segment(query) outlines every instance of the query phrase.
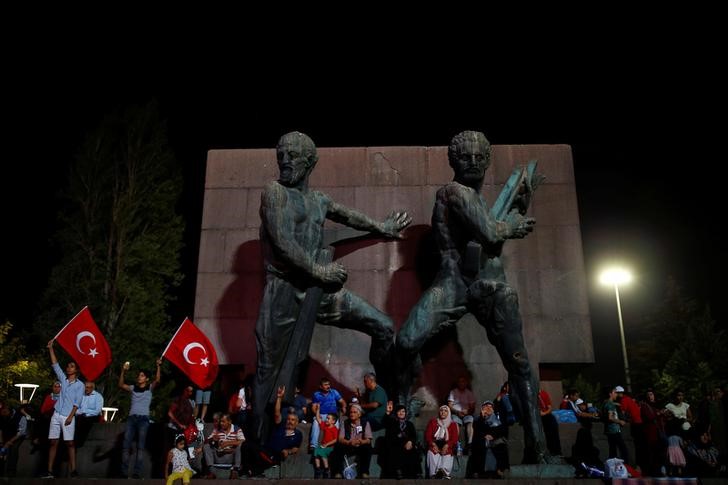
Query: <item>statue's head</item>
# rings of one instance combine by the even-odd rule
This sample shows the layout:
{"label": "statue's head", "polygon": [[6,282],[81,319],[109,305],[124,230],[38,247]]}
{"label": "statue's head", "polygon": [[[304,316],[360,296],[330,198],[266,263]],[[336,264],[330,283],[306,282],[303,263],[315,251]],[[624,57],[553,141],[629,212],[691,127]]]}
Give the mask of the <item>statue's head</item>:
{"label": "statue's head", "polygon": [[276,148],[277,161],[280,173],[279,178],[279,182],[286,186],[296,186],[300,184],[312,170],[318,159],[316,148],[311,138],[303,133],[297,132],[291,132],[282,136],[279,141]]}
{"label": "statue's head", "polygon": [[448,155],[449,163],[455,173],[455,180],[468,185],[477,184],[481,183],[484,177],[485,171],[489,166],[491,161],[491,146],[483,133],[474,131],[463,131],[452,138],[451,142],[448,148]]}

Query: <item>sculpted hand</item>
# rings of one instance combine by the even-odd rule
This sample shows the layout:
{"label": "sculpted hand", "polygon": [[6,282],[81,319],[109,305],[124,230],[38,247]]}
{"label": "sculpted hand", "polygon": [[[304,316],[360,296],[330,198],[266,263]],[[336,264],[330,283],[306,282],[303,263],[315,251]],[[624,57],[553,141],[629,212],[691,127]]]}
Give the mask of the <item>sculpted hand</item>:
{"label": "sculpted hand", "polygon": [[513,211],[509,213],[505,222],[510,230],[510,234],[509,238],[523,238],[532,231],[535,223],[535,219],[530,217],[525,217],[516,211]]}
{"label": "sculpted hand", "polygon": [[333,262],[323,265],[315,265],[313,272],[314,277],[325,284],[336,284],[343,285],[347,278],[347,272],[344,266],[337,262]]}
{"label": "sculpted hand", "polygon": [[402,238],[400,232],[410,224],[413,219],[404,211],[400,212],[392,211],[382,223],[382,234],[394,238]]}

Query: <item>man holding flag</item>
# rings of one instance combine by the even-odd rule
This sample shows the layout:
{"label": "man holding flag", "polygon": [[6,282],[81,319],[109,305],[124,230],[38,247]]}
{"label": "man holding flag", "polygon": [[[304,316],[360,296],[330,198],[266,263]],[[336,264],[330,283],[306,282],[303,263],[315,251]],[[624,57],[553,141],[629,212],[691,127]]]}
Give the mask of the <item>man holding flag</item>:
{"label": "man holding flag", "polygon": [[[68,449],[70,477],[77,477],[74,440],[75,430],[75,416],[84,395],[84,384],[78,380],[78,373],[80,369],[89,381],[96,380],[111,361],[111,352],[108,344],[92,317],[88,307],[84,307],[75,317],[68,322],[48,344],[52,367],[61,385],[60,395],[55,404],[48,437],[51,443],[49,452],[48,471],[44,478],[53,478],[53,468],[59,440],[61,430]],[[65,375],[58,363],[53,346],[56,339],[72,359],[67,365]]]}
{"label": "man holding flag", "polygon": [[84,392],[84,384],[78,380],[78,368],[75,361],[69,361],[64,374],[59,364],[53,348],[55,338],[47,343],[53,370],[61,384],[60,395],[54,406],[54,412],[51,420],[48,437],[50,444],[48,463],[48,473],[43,478],[53,478],[53,468],[58,446],[58,442],[61,432],[68,448],[70,477],[77,477],[74,441],[75,425],[74,416],[81,402]]}

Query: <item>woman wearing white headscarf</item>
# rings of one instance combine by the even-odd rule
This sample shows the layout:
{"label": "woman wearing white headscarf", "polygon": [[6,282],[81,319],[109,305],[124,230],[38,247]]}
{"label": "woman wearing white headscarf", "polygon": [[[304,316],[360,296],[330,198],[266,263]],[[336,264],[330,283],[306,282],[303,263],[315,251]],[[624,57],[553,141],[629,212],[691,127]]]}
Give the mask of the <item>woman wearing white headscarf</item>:
{"label": "woman wearing white headscarf", "polygon": [[425,440],[428,446],[427,457],[427,466],[430,478],[450,478],[453,464],[453,456],[458,438],[458,427],[456,423],[452,421],[449,408],[446,404],[439,408],[438,417],[430,420],[425,431]]}

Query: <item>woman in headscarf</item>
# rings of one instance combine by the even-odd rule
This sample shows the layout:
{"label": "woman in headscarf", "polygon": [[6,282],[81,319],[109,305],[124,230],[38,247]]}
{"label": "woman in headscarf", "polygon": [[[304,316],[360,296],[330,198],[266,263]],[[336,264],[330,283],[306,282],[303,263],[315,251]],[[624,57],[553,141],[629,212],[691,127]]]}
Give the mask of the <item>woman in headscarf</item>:
{"label": "woman in headscarf", "polygon": [[450,409],[446,404],[439,408],[438,417],[431,419],[428,424],[425,431],[425,439],[428,448],[427,455],[427,466],[430,478],[450,478],[453,464],[453,456],[458,438],[458,428],[456,423],[451,420]]}
{"label": "woman in headscarf", "polygon": [[406,419],[406,409],[404,405],[399,404],[395,407],[390,400],[387,405],[387,412],[384,421],[386,431],[385,435],[386,451],[385,456],[380,456],[380,460],[384,459],[382,470],[382,478],[394,478],[399,479],[404,478],[413,479],[421,477],[421,461],[419,452],[416,446],[416,431],[412,422]]}
{"label": "woman in headscarf", "polygon": [[474,434],[472,452],[468,464],[467,476],[471,478],[502,478],[505,470],[509,469],[509,464],[507,442],[507,426],[501,422],[494,410],[494,405],[492,401],[488,400],[482,404],[480,416],[474,421]]}

